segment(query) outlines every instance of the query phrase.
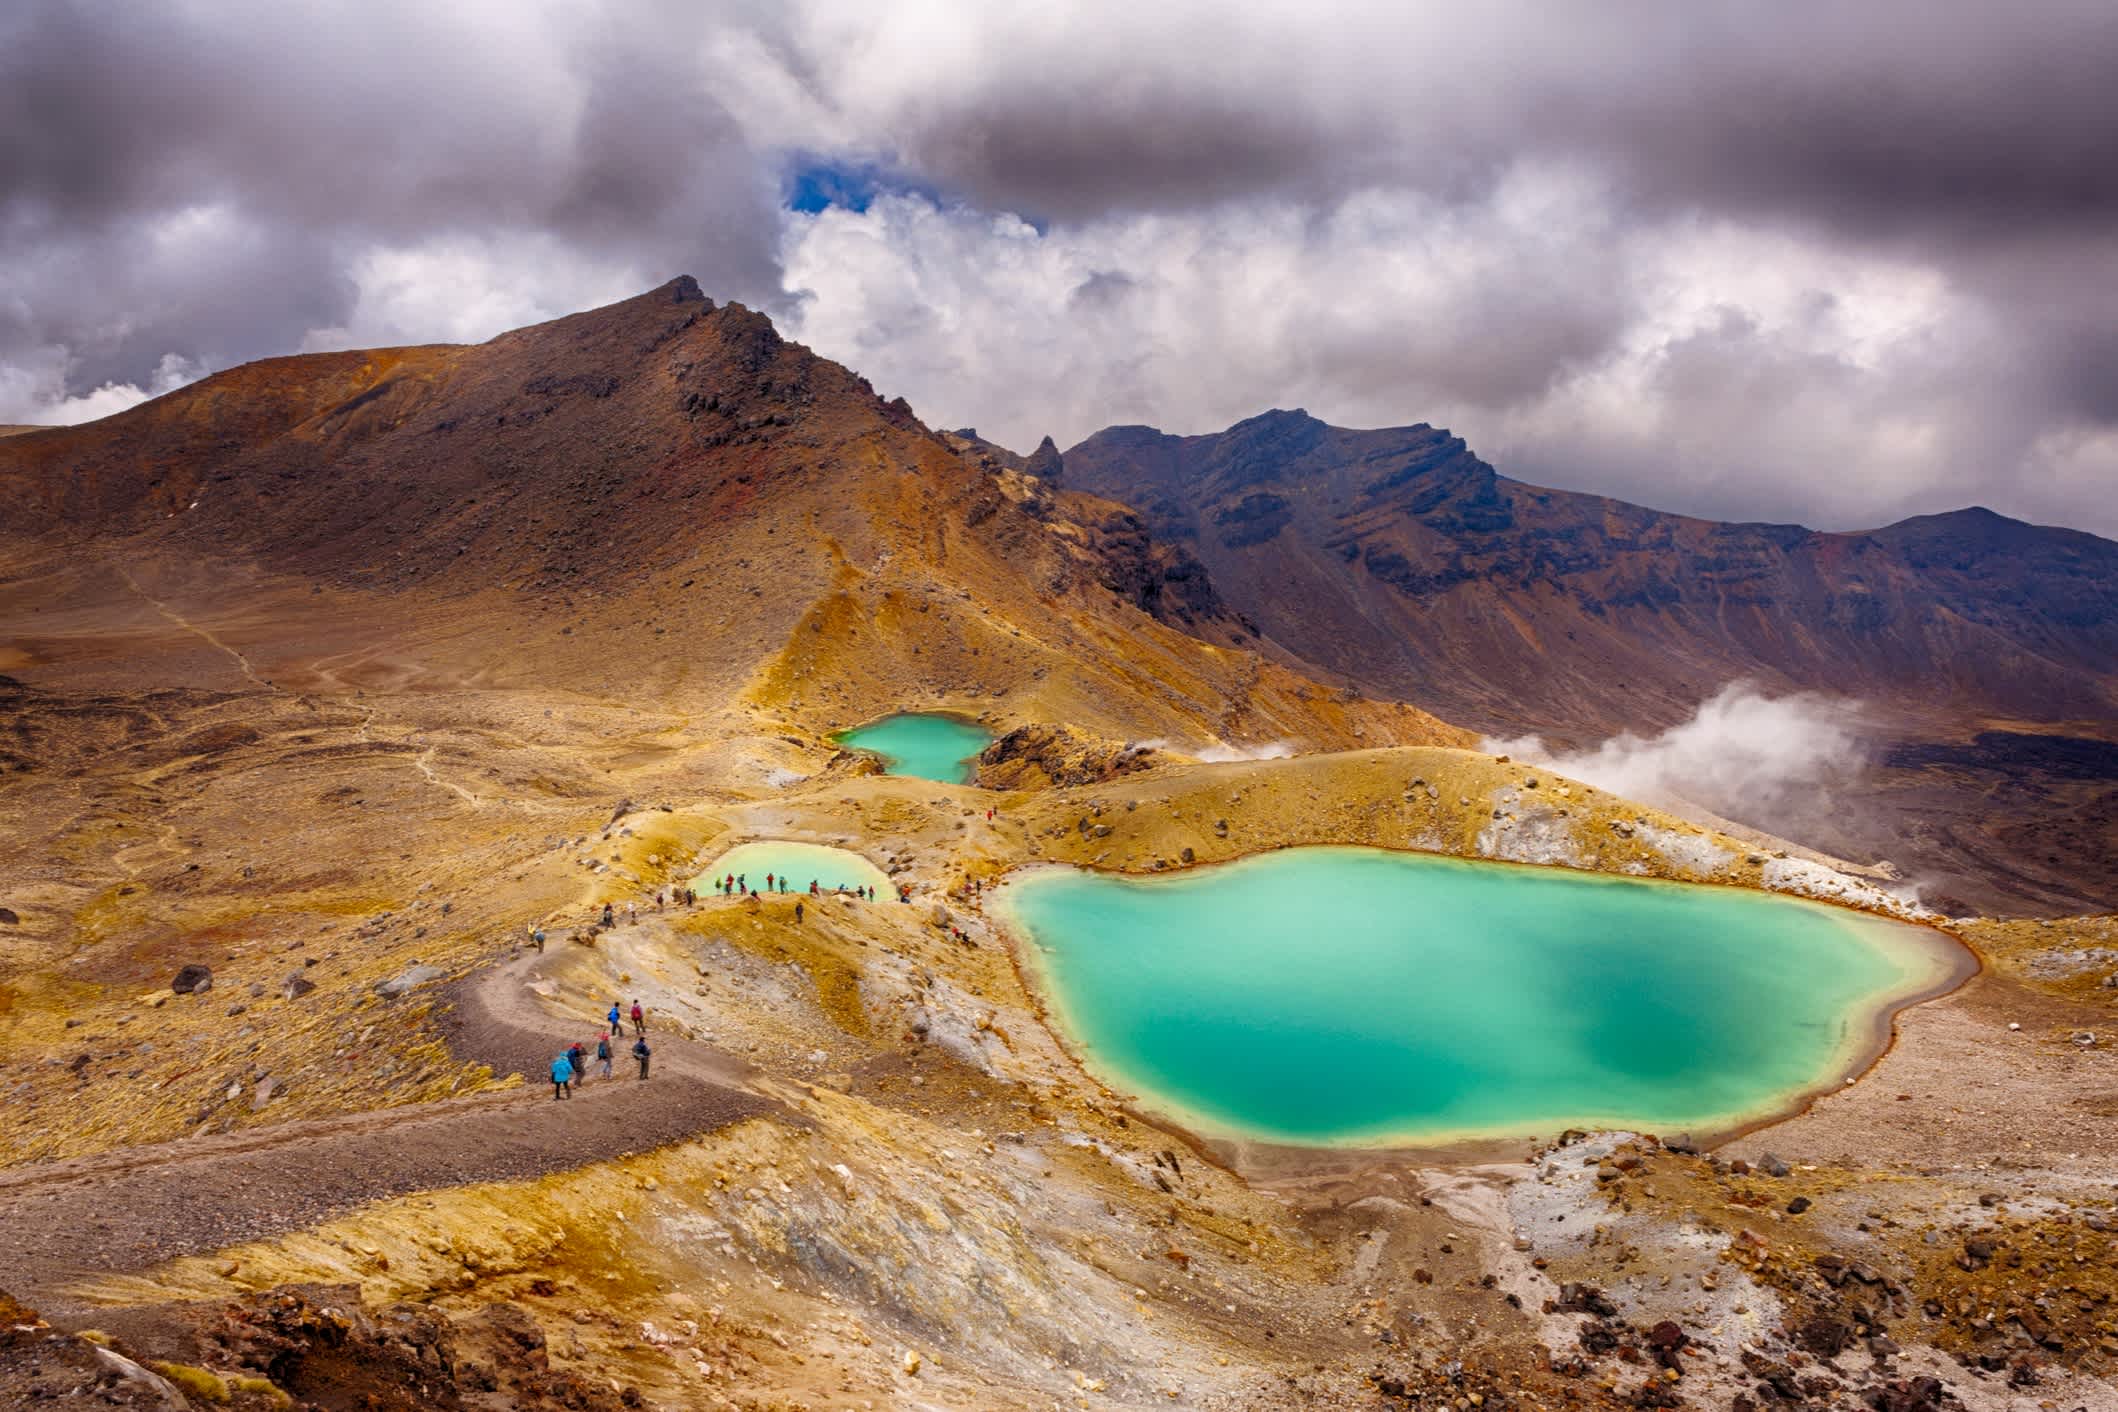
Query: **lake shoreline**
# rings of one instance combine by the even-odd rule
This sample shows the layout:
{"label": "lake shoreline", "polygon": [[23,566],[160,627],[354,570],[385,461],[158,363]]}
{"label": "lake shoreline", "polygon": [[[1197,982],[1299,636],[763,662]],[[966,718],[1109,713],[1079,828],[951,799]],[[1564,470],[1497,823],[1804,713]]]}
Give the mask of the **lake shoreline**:
{"label": "lake shoreline", "polygon": [[952,710],[938,710],[890,713],[829,734],[837,747],[871,756],[882,764],[884,773],[958,785],[971,785],[978,755],[997,737],[992,729],[976,719]]}
{"label": "lake shoreline", "polygon": [[1066,864],[1032,863],[1008,869],[992,908],[1020,980],[1047,1028],[1075,1064],[1129,1115],[1180,1136],[1199,1154],[1251,1180],[1276,1182],[1351,1173],[1380,1165],[1460,1166],[1521,1160],[1569,1129],[1660,1133],[1707,1150],[1803,1115],[1821,1098],[1864,1079],[1897,1043],[1901,1017],[1918,1006],[1956,992],[1986,970],[1981,955],[1941,927],[1886,916],[1839,902],[1726,883],[1702,883],[1369,845],[1340,846],[1351,852],[1414,858],[1471,870],[1503,863],[1581,882],[1732,891],[1760,901],[1852,913],[1849,929],[1865,933],[1858,941],[1886,953],[1893,946],[1912,945],[1932,967],[1922,983],[1855,1001],[1870,1012],[1855,1038],[1826,1065],[1823,1076],[1738,1111],[1705,1115],[1679,1124],[1636,1121],[1614,1116],[1542,1121],[1517,1131],[1475,1127],[1392,1138],[1289,1140],[1274,1134],[1242,1131],[1240,1125],[1185,1111],[1184,1103],[1155,1094],[1147,1083],[1129,1094],[1116,1085],[1135,1086],[1120,1070],[1106,1075],[1090,1063],[1094,1047],[1065,1014],[1042,947],[1004,889],[1026,875],[1058,870],[1137,883],[1183,884],[1243,862],[1334,845],[1291,845],[1165,871],[1081,868]]}

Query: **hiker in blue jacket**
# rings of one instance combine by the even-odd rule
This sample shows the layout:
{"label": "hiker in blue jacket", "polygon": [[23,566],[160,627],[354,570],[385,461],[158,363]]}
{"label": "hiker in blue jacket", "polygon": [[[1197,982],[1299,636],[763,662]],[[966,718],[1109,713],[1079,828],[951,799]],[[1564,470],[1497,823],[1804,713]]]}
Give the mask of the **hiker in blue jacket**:
{"label": "hiker in blue jacket", "polygon": [[555,1100],[571,1097],[571,1086],[575,1076],[572,1062],[567,1052],[561,1052],[552,1062],[550,1071],[555,1090],[554,1095]]}

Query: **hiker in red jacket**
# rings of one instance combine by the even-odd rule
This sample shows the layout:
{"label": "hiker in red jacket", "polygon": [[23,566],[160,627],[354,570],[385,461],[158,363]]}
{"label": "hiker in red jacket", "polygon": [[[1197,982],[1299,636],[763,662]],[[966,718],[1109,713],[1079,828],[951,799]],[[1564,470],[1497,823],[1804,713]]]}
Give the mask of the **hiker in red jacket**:
{"label": "hiker in red jacket", "polygon": [[631,1006],[630,1017],[636,1036],[644,1034],[644,1011],[637,998]]}

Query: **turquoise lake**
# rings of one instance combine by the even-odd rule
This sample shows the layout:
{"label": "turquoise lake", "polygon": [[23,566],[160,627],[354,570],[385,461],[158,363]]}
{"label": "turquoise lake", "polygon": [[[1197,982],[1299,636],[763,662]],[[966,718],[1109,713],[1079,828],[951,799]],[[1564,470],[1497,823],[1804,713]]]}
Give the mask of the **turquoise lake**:
{"label": "turquoise lake", "polygon": [[994,738],[992,731],[957,718],[938,714],[908,713],[895,715],[840,734],[835,739],[848,748],[868,751],[881,757],[888,773],[954,783],[969,783],[975,769],[975,758]]}
{"label": "turquoise lake", "polygon": [[1142,879],[1048,867],[1015,876],[996,900],[1061,1032],[1103,1081],[1206,1135],[1312,1145],[1390,1145],[1555,1133],[1571,1125],[1707,1131],[1778,1113],[1809,1091],[1838,1085],[1878,1048],[1895,1007],[1964,975],[1969,954],[1936,932],[1833,907],[1730,888],[1690,886],[1351,847],[1296,848],[1169,876]]}
{"label": "turquoise lake", "polygon": [[812,879],[826,892],[841,886],[851,889],[874,886],[880,899],[895,896],[887,874],[863,856],[850,850],[803,842],[767,840],[740,844],[721,854],[691,886],[702,898],[713,895],[713,882],[730,874],[745,876],[747,886],[763,894],[767,875],[789,878],[788,894],[805,893]]}

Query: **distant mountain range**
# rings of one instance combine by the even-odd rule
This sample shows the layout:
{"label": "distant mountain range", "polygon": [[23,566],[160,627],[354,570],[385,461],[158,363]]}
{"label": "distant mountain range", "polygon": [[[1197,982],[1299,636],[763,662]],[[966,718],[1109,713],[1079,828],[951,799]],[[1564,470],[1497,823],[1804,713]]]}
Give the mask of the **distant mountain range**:
{"label": "distant mountain range", "polygon": [[1109,427],[1064,453],[1065,483],[1140,507],[1157,533],[1185,545],[1207,566],[1221,594],[1278,641],[1363,688],[1417,699],[1456,721],[1494,732],[1534,727],[1572,739],[1672,723],[1730,678],[1750,678],[1768,689],[1820,689],[1963,713],[2055,720],[2118,715],[2118,544],[2078,531],[2032,526],[1980,509],[1920,517],[1865,533],[1823,533],[1794,525],[1721,523],[1660,512],[1607,498],[1537,487],[1503,477],[1449,432],[1423,425],[1375,430],[1337,429],[1300,411],[1270,411],[1215,434],[1176,437],[1142,426]]}
{"label": "distant mountain range", "polygon": [[1699,802],[1742,821],[1856,857],[1892,857],[1908,867],[1946,905],[1985,910],[2118,904],[2118,545],[2085,532],[2028,525],[1979,508],[1919,517],[1863,533],[1823,533],[1796,525],[1718,523],[1504,478],[1448,431],[1424,425],[1363,431],[1333,427],[1300,411],[1271,411],[1214,434],[1176,437],[1145,426],[1111,426],[1063,453],[1064,483],[1139,507],[1156,534],[1190,550],[1210,571],[1218,594],[1289,654],[1363,691],[1414,700],[1450,720],[1501,736],[1532,732],[1573,745],[1675,725],[1729,681],[1749,680],[1769,694],[1803,689],[1859,700],[1873,735],[1873,767],[1825,792],[1774,801],[1703,797]]}
{"label": "distant mountain range", "polygon": [[1803,817],[1745,815],[1742,801],[1701,800],[1733,818],[1858,857],[1897,857],[1982,910],[2118,900],[2118,544],[1969,509],[1854,535],[1694,519],[1505,479],[1447,432],[1424,426],[1356,432],[1277,410],[1205,437],[1113,426],[1062,454],[1049,440],[1025,457],[964,431],[935,432],[850,370],[780,338],[767,318],[678,280],[630,300],[471,344],[276,358],[234,368],[100,422],[0,436],[0,580],[14,637],[0,661],[46,685],[123,682],[138,614],[189,622],[154,586],[221,614],[193,645],[211,670],[298,690],[358,688],[364,673],[496,683],[554,671],[597,683],[648,672],[713,706],[736,697],[826,731],[913,700],[1005,701],[1009,716],[1119,736],[1323,748],[1538,732],[1566,744],[1670,726],[1731,679],[1857,696],[1881,711],[1873,775]]}

